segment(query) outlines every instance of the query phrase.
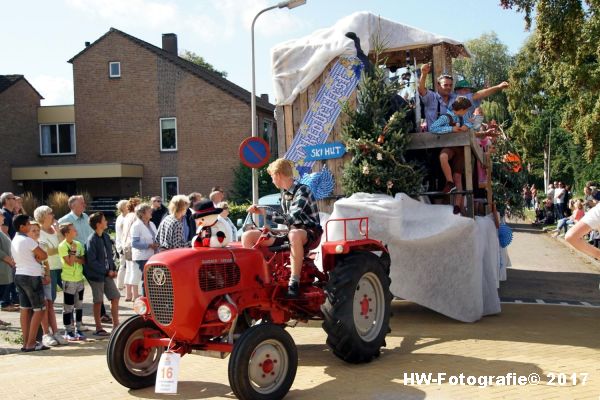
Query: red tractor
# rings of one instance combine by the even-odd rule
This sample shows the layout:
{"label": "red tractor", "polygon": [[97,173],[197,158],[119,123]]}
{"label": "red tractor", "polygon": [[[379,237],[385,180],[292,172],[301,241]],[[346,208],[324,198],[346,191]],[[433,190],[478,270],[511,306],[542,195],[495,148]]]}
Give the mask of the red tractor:
{"label": "red tractor", "polygon": [[[230,353],[228,378],[234,394],[241,399],[280,399],[286,395],[294,380],[298,363],[296,346],[285,328],[288,322],[322,318],[328,345],[336,356],[350,363],[366,363],[378,356],[389,331],[390,306],[392,297],[389,290],[389,255],[383,243],[368,238],[368,218],[328,220],[325,231],[326,239],[322,246],[322,271],[316,267],[311,255],[307,254],[303,264],[299,297],[291,299],[286,297],[289,275],[289,245],[272,248],[245,249],[236,243],[226,248],[192,248],[167,251],[153,256],[144,268],[145,297],[138,299],[134,306],[136,314],[116,328],[109,342],[107,353],[108,366],[114,378],[125,387],[137,389],[154,385],[161,354],[168,349],[183,355],[196,351],[204,355],[224,357]],[[332,223],[343,224],[344,240],[328,241],[327,227]],[[348,225],[356,226],[362,239],[346,241]]]}

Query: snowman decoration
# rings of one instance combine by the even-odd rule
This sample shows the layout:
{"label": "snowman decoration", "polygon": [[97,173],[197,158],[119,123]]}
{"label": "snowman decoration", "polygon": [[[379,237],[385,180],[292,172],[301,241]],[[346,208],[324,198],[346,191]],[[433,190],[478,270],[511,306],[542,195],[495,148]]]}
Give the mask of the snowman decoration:
{"label": "snowman decoration", "polygon": [[230,230],[226,223],[219,218],[219,214],[223,211],[221,208],[215,208],[211,200],[203,200],[194,206],[194,212],[193,216],[197,227],[196,236],[192,239],[193,247],[225,247],[231,242],[231,235]]}

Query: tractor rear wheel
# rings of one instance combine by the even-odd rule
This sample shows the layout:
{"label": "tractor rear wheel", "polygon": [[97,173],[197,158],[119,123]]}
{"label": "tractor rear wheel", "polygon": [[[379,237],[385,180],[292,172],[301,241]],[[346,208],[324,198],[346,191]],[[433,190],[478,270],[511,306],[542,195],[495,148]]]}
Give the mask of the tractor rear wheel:
{"label": "tractor rear wheel", "polygon": [[355,252],[339,259],[331,273],[326,289],[327,298],[322,308],[324,316],[323,328],[327,334],[327,344],[333,351],[335,355],[345,361],[353,363],[362,363],[369,362],[380,354],[380,348],[385,345],[385,336],[390,332],[389,323],[392,296],[389,289],[390,279],[380,258],[369,252]]}
{"label": "tractor rear wheel", "polygon": [[148,387],[155,384],[159,360],[164,350],[162,347],[156,347],[148,348],[144,347],[144,332],[147,330],[157,330],[156,324],[149,320],[145,321],[140,315],[129,318],[116,328],[111,336],[107,350],[107,361],[109,369],[113,377],[122,385],[131,389],[138,389]]}
{"label": "tractor rear wheel", "polygon": [[282,327],[268,323],[262,323],[248,328],[235,343],[229,360],[228,371],[229,382],[234,394],[240,399],[244,400],[251,399],[267,400],[274,399],[282,399],[288,392],[295,378],[298,360],[297,350],[292,338]]}

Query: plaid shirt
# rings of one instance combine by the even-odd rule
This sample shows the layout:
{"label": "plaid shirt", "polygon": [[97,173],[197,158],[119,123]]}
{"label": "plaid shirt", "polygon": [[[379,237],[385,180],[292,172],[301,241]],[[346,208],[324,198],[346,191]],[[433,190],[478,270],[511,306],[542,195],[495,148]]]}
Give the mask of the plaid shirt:
{"label": "plaid shirt", "polygon": [[295,182],[290,189],[282,193],[282,199],[281,203],[284,214],[274,214],[272,218],[273,222],[290,226],[297,225],[302,225],[309,227],[320,225],[319,212],[317,205],[316,200],[309,187],[298,182]]}
{"label": "plaid shirt", "polygon": [[189,247],[188,243],[184,240],[183,233],[183,223],[175,218],[173,215],[169,214],[162,220],[157,231],[156,240],[159,244],[161,248],[170,249]]}
{"label": "plaid shirt", "polygon": [[[453,125],[466,126],[472,130],[473,126],[470,121],[469,121],[463,117],[456,116],[451,110],[447,110],[447,114],[440,115],[440,116],[429,128],[430,133],[440,134],[451,133],[453,130]],[[452,118],[452,121],[449,120],[449,117]]]}

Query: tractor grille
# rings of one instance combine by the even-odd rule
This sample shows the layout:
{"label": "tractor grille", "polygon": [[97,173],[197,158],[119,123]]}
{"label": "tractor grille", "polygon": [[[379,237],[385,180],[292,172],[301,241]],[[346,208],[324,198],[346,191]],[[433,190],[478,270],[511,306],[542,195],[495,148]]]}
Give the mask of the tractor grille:
{"label": "tractor grille", "polygon": [[161,265],[150,265],[146,271],[146,283],[147,287],[145,288],[150,304],[151,309],[157,322],[164,325],[168,325],[172,322],[174,308],[173,303],[174,298],[173,293],[173,284],[171,274],[167,266]]}
{"label": "tractor grille", "polygon": [[236,286],[240,280],[240,271],[238,265],[231,263],[226,264],[205,264],[201,266],[198,272],[200,289],[205,292],[213,291]]}

